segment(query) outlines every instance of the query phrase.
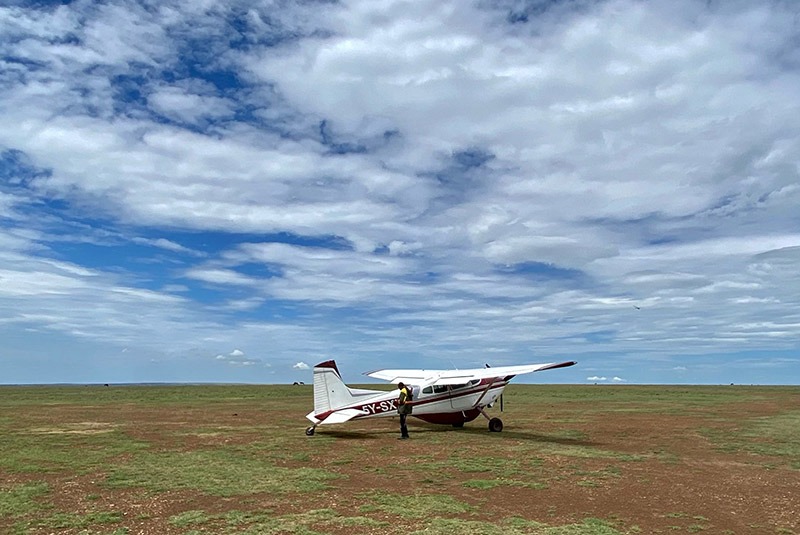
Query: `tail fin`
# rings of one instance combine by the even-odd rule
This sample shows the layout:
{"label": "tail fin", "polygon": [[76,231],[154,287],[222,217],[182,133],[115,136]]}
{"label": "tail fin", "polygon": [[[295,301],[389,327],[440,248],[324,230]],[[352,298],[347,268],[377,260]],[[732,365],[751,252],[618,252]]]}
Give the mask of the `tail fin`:
{"label": "tail fin", "polygon": [[353,403],[354,397],[347,386],[344,383],[334,360],[330,360],[316,365],[313,372],[314,396],[314,413],[320,414],[347,406]]}
{"label": "tail fin", "polygon": [[[350,412],[341,410],[355,405],[372,396],[386,394],[382,391],[349,388],[343,381],[335,362],[331,360],[317,364],[314,368],[313,382],[314,386],[314,411],[306,417],[316,424],[324,420],[328,423],[337,423],[333,420],[326,421],[330,414],[337,411],[341,411],[349,416],[348,420],[354,416]],[[358,410],[353,414],[363,415],[362,411]]]}

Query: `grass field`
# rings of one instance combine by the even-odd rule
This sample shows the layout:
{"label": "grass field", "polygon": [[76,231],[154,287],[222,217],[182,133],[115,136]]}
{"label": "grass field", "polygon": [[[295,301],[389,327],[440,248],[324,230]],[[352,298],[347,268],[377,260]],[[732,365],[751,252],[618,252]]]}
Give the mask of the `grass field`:
{"label": "grass field", "polygon": [[312,401],[311,386],[150,386],[0,387],[0,533],[163,534],[237,533],[260,534],[364,533],[606,535],[639,533],[800,534],[800,387],[716,387],[512,385],[506,392],[503,433],[489,433],[482,418],[459,430],[410,420],[412,441],[398,441],[398,422],[393,418],[319,428],[312,438],[303,434]]}

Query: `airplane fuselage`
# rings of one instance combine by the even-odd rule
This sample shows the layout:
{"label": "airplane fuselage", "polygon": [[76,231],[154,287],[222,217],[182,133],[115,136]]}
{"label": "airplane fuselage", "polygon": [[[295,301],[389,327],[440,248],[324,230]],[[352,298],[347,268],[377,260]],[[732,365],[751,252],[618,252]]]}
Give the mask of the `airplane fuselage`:
{"label": "airplane fuselage", "polygon": [[[418,387],[413,387],[412,416],[433,423],[456,425],[474,420],[480,413],[480,409],[494,402],[502,393],[507,383],[504,378],[491,378],[493,379],[474,380],[465,384]],[[362,415],[355,416],[352,420],[383,417],[397,416],[397,391],[372,391],[375,395],[370,395],[362,390],[357,401],[344,407],[338,407],[336,411],[344,408],[362,411]],[[314,415],[321,423],[325,423],[328,412]]]}

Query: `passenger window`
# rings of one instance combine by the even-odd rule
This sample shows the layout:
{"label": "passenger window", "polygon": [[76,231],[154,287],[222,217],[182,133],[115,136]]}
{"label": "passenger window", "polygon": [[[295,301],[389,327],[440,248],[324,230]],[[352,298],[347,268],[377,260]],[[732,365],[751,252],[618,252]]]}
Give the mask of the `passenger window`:
{"label": "passenger window", "polygon": [[445,385],[436,385],[432,388],[434,389],[434,393],[446,393],[447,391],[447,386]]}
{"label": "passenger window", "polygon": [[426,394],[430,394],[433,392],[433,388],[430,386],[426,386],[422,391],[422,393]]}

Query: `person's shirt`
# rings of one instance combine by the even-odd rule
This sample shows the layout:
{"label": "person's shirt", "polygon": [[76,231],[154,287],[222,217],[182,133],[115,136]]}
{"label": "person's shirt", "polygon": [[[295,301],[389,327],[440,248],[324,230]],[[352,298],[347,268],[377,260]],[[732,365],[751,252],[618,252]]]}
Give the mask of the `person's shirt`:
{"label": "person's shirt", "polygon": [[399,406],[400,405],[404,405],[408,399],[409,397],[409,392],[408,387],[404,387],[400,389],[400,393],[398,401]]}

